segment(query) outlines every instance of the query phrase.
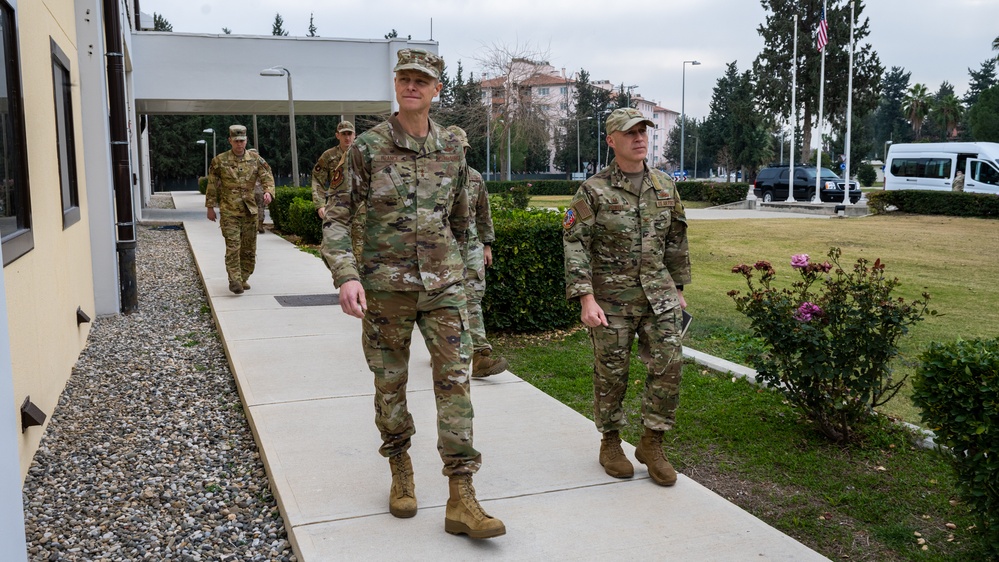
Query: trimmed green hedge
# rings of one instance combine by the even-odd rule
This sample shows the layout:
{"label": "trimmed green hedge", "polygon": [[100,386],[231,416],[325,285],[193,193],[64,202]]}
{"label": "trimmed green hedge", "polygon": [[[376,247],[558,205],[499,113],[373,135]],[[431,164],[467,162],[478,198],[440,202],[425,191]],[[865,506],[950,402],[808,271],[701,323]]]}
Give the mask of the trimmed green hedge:
{"label": "trimmed green hedge", "polygon": [[200,176],[198,179],[198,189],[201,194],[204,195],[206,194],[207,190],[208,179],[207,176]]}
{"label": "trimmed green hedge", "polygon": [[979,519],[979,531],[995,557],[999,557],[999,339],[934,343],[920,356],[921,364],[913,381],[913,401],[922,411],[922,419],[935,434],[938,442],[950,448],[953,454],[951,458],[958,478],[961,494]]}
{"label": "trimmed green hedge", "polygon": [[511,210],[494,212],[493,219],[496,239],[492,247],[494,263],[487,271],[487,288],[482,304],[484,319],[488,331],[535,332],[570,327],[579,321],[580,309],[578,303],[566,301],[565,293],[562,214],[554,211],[536,210]]}
{"label": "trimmed green hedge", "polygon": [[295,198],[291,203],[288,209],[286,221],[288,231],[301,237],[302,242],[309,244],[319,244],[322,240],[322,222],[311,199],[307,200],[300,198]]}
{"label": "trimmed green hedge", "polygon": [[275,198],[268,207],[270,215],[276,230],[289,234],[294,234],[302,236],[302,233],[289,230],[289,210],[292,204],[295,199],[305,199],[312,207],[312,192],[310,187],[301,187],[281,186],[275,188]]}
{"label": "trimmed green hedge", "polygon": [[683,181],[676,184],[682,201],[705,201],[715,205],[720,205],[745,200],[750,187],[748,183],[738,182],[728,183],[704,181]]}
{"label": "trimmed green hedge", "polygon": [[874,214],[883,214],[889,212],[887,207],[894,207],[894,211],[914,214],[990,218],[999,218],[999,197],[992,194],[923,190],[884,190],[867,193],[868,207]]}
{"label": "trimmed green hedge", "polygon": [[574,195],[579,186],[582,182],[578,180],[527,180],[525,181],[490,181],[486,182],[487,191],[491,194],[501,194],[510,192],[511,189],[523,185],[530,184],[529,195]]}

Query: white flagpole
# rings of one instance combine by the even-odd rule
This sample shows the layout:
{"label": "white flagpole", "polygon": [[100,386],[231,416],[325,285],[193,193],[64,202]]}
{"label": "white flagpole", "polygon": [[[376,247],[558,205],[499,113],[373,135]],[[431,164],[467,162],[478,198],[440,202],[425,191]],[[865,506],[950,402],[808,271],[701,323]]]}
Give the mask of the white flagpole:
{"label": "white flagpole", "polygon": [[[818,122],[817,135],[818,139],[816,155],[816,175],[815,194],[812,203],[818,204],[821,203],[820,190],[821,160],[822,146],[823,114],[824,90],[824,72],[826,53],[828,42],[823,47],[820,68],[820,93],[818,113]],[[826,2],[823,0],[823,14],[826,19],[827,27],[828,25],[828,13],[826,10]]]}
{"label": "white flagpole", "polygon": [[791,124],[789,172],[789,193],[786,202],[796,202],[793,191],[795,183],[795,156],[794,152],[795,144],[796,116],[796,86],[797,64],[798,15],[794,14],[794,21],[792,79],[791,104]]}
{"label": "white flagpole", "polygon": [[853,70],[854,20],[854,2],[851,0],[851,27],[849,51],[849,69],[848,88],[847,123],[845,147],[845,172],[844,195],[844,205],[851,205],[849,194],[851,166],[851,135],[852,113],[852,92]]}

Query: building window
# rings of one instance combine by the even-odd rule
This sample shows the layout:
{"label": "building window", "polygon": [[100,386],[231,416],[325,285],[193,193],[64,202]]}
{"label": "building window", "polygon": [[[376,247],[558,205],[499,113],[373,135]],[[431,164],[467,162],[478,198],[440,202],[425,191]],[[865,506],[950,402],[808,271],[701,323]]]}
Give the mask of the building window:
{"label": "building window", "polygon": [[22,105],[23,93],[21,89],[14,10],[6,1],[0,0],[0,237],[5,266],[33,249],[33,237],[32,233],[23,110]]}
{"label": "building window", "polygon": [[80,220],[80,212],[75,154],[75,143],[70,66],[69,60],[55,42],[50,37],[52,56],[55,109],[56,113],[57,153],[59,166],[64,229]]}
{"label": "building window", "polygon": [[560,94],[563,95],[567,94],[568,90],[569,89],[565,86],[561,86],[563,87],[560,87]]}
{"label": "building window", "polygon": [[549,88],[547,87],[539,87],[538,90],[538,94],[544,96],[550,95],[549,94]]}

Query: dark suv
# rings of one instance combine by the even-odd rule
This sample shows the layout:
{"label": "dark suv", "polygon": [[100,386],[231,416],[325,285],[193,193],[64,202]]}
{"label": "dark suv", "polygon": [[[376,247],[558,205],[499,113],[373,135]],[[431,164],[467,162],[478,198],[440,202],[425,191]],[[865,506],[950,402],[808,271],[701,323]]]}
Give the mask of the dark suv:
{"label": "dark suv", "polygon": [[[788,188],[789,166],[772,166],[761,170],[758,174],[754,184],[754,193],[757,198],[765,202],[784,201],[788,198]],[[843,187],[846,182],[832,171],[826,168],[820,168],[819,193],[821,202],[838,203],[843,201]],[[815,193],[816,179],[816,171],[814,167],[795,167],[794,197],[797,201],[804,202],[811,201]],[[851,181],[849,189],[851,203],[855,203],[861,198],[861,191],[858,182]]]}

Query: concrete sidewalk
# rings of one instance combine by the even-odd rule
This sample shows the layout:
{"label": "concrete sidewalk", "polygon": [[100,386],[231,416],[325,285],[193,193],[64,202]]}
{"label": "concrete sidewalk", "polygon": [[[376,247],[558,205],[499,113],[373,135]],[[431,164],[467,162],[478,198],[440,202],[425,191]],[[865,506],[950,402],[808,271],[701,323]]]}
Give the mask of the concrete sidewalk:
{"label": "concrete sidewalk", "polygon": [[[652,484],[643,465],[637,464],[633,480],[610,479],[596,461],[600,438],[591,421],[508,372],[472,383],[476,418],[475,446],[483,453],[483,468],[475,477],[476,489],[485,509],[505,522],[507,535],[482,542],[446,534],[443,529],[447,484],[436,448],[436,418],[428,352],[417,330],[414,336],[408,399],[418,429],[410,452],[414,464],[419,511],[413,519],[397,519],[388,513],[390,474],[387,461],[376,452],[381,442],[373,421],[373,382],[360,349],[360,321],[344,314],[332,301],[332,279],[322,261],[269,232],[258,236],[257,269],[249,281],[253,288],[240,296],[229,293],[223,260],[224,244],[217,224],[205,219],[204,197],[196,192],[174,192],[176,211],[144,210],[144,221],[182,220],[239,390],[296,554],[304,562],[385,558],[421,560],[491,558],[499,560],[604,560],[647,559],[680,560],[826,560],[822,556],[766,524],[685,476],[671,489]],[[626,453],[634,459],[634,447],[624,443]]]}

